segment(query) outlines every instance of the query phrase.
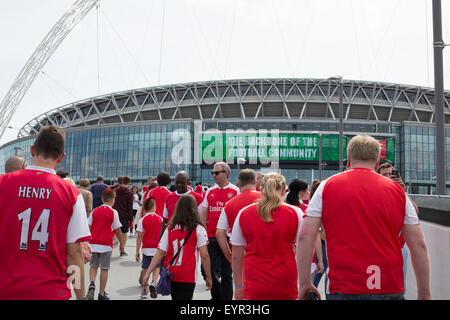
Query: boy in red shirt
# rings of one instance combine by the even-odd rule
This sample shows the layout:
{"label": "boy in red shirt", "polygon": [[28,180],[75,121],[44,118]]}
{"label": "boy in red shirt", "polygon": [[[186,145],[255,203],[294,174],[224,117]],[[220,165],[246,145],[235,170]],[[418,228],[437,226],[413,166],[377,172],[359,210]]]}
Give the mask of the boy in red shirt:
{"label": "boy in red shirt", "polygon": [[160,231],[162,226],[163,220],[159,215],[155,213],[156,206],[155,200],[151,197],[144,200],[143,206],[142,208],[144,217],[139,220],[137,228],[138,235],[136,242],[136,261],[140,262],[140,249],[142,245],[142,270],[140,275],[139,282],[143,287],[141,299],[146,299],[150,287],[150,294],[152,298],[157,298],[156,285],[160,269],[160,265],[153,270],[152,277],[152,281],[149,286],[143,285],[142,280],[156,252],[160,238]]}
{"label": "boy in red shirt", "polygon": [[100,291],[98,296],[98,300],[108,300],[110,299],[105,292],[106,283],[108,278],[108,271],[110,268],[110,263],[113,246],[113,239],[115,234],[120,242],[120,252],[124,252],[124,247],[123,240],[118,212],[111,207],[114,205],[116,193],[112,188],[106,188],[102,193],[102,199],[103,205],[95,209],[88,218],[88,222],[92,237],[90,241],[92,252],[92,257],[90,261],[90,284],[87,296],[87,300],[94,300],[95,282],[99,266],[101,270],[100,279]]}

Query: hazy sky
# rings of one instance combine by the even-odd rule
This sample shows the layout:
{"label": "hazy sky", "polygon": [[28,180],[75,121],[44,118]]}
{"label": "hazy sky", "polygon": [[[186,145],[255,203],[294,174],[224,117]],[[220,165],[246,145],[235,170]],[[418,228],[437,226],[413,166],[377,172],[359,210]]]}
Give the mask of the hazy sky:
{"label": "hazy sky", "polygon": [[[0,145],[15,138],[19,128],[35,117],[54,108],[79,100],[106,93],[156,85],[213,80],[269,77],[326,78],[340,74],[346,79],[388,82],[433,87],[432,0],[164,0],[102,0],[98,11],[94,8],[69,35],[50,59],[27,93],[10,123],[15,129],[8,129],[0,140]],[[0,14],[0,39],[2,46],[0,54],[0,99],[2,100],[27,60],[51,28],[75,0],[0,0],[2,7]],[[444,42],[450,43],[450,0],[442,2]],[[445,88],[450,91],[450,48],[444,49],[444,74]]]}

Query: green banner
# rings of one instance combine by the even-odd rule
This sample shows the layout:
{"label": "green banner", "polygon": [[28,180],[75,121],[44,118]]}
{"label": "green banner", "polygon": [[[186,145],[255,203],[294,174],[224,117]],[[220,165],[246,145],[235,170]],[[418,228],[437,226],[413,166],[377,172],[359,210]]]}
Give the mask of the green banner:
{"label": "green banner", "polygon": [[[265,133],[217,132],[211,133],[205,132],[200,135],[201,142],[202,160],[206,162],[217,161],[236,160],[242,158],[251,163],[259,163],[263,161],[271,161],[275,160],[284,161],[319,161],[320,134],[296,133],[285,133],[273,134],[269,132]],[[339,161],[339,135],[335,134],[322,134],[322,161]],[[393,162],[394,158],[394,138],[379,140],[382,147],[384,146],[384,154],[382,150],[381,158]],[[346,153],[347,145],[350,139],[349,137],[343,136],[343,159],[346,160],[347,155]]]}

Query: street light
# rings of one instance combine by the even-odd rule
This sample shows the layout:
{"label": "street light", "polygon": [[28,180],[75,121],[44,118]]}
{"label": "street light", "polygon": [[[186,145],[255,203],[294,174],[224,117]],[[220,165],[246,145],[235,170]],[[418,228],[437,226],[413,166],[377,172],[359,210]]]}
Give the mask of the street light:
{"label": "street light", "polygon": [[338,81],[339,85],[339,172],[343,172],[343,77],[341,76],[334,76],[327,79],[334,81]]}
{"label": "street light", "polygon": [[311,133],[319,135],[319,165],[318,170],[319,168],[319,180],[322,180],[322,132],[314,131]]}

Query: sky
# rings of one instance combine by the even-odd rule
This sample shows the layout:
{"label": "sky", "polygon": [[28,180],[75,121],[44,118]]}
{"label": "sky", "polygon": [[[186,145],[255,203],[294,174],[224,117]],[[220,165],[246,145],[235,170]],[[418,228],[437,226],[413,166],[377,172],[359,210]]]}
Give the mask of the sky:
{"label": "sky", "polygon": [[[432,0],[169,0],[102,0],[98,9],[93,8],[67,37],[51,57],[21,102],[1,140],[0,145],[15,139],[20,128],[37,116],[52,109],[80,100],[117,91],[160,85],[213,80],[292,77],[297,78],[326,78],[340,74],[344,79],[388,82],[429,87],[434,87],[433,58]],[[23,66],[45,36],[76,0],[0,0],[0,42],[2,46],[0,53],[0,100],[4,98]],[[442,2],[443,42],[450,43],[450,0]],[[450,47],[444,50],[444,88],[450,91]]]}

